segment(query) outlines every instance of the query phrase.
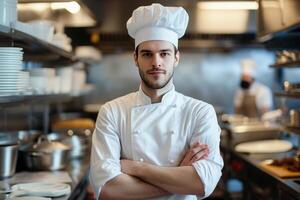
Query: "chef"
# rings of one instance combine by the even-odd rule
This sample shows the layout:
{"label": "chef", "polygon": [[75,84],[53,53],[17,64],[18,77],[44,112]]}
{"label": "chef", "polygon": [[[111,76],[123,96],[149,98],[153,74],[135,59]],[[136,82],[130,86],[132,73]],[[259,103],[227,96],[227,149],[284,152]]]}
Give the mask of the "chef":
{"label": "chef", "polygon": [[127,22],[128,33],[135,41],[134,60],[141,79],[141,83],[138,91],[118,98],[109,102],[102,106],[99,112],[93,137],[90,168],[90,180],[96,197],[100,199],[131,199],[189,200],[205,198],[212,193],[220,178],[223,161],[219,150],[220,131],[214,109],[211,105],[176,92],[173,82],[173,73],[179,62],[180,54],[178,50],[178,39],[184,35],[188,22],[188,13],[181,7],[164,7],[158,3],[137,8]]}
{"label": "chef", "polygon": [[270,111],[273,105],[272,96],[271,90],[263,84],[255,80],[256,74],[256,66],[254,61],[250,59],[243,59],[241,62],[242,71],[241,75],[240,88],[236,91],[234,99],[235,112],[238,114],[242,114],[249,117],[253,118],[255,117],[259,117],[268,111]]}

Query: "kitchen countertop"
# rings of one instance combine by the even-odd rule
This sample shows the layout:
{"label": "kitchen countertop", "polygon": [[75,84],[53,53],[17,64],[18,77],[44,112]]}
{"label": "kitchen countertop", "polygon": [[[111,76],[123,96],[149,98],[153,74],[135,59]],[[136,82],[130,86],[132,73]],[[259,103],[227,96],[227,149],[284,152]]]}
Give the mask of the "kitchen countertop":
{"label": "kitchen countertop", "polygon": [[[66,200],[79,199],[80,195],[82,195],[82,191],[80,191],[85,189],[88,183],[89,163],[89,158],[84,157],[80,159],[72,159],[69,163],[69,165],[63,170],[68,173],[71,179],[71,183],[67,183],[71,185],[71,191],[70,195],[56,198],[51,198],[54,200]],[[11,181],[15,177],[11,177],[0,181],[0,184],[7,184],[11,185]],[[9,195],[0,194],[0,200],[5,198]],[[15,176],[18,174],[16,172]]]}
{"label": "kitchen countertop", "polygon": [[300,199],[300,177],[290,178],[281,178],[277,176],[266,170],[260,166],[260,162],[269,159],[279,159],[284,157],[289,156],[295,155],[296,150],[292,150],[288,152],[284,153],[259,154],[249,154],[236,152],[234,149],[234,145],[231,145],[229,141],[222,137],[221,148],[224,153],[229,153],[231,158],[236,159],[240,161],[245,165],[245,169],[249,171],[244,174],[247,174],[249,180],[255,176],[260,177],[261,181],[263,178],[263,176],[269,180],[270,180],[269,185],[272,185],[271,182],[274,183],[276,188],[283,191],[284,195],[288,192],[294,199]]}

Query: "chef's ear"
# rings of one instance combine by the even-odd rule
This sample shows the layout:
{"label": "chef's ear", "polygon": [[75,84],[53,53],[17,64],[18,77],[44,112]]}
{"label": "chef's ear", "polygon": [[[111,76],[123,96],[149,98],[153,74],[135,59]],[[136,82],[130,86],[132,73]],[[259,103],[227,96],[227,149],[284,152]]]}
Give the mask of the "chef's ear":
{"label": "chef's ear", "polygon": [[136,66],[138,66],[138,55],[136,54],[136,50],[133,54],[134,61]]}
{"label": "chef's ear", "polygon": [[178,64],[180,59],[180,53],[178,49],[175,53],[175,60],[174,67],[177,67]]}

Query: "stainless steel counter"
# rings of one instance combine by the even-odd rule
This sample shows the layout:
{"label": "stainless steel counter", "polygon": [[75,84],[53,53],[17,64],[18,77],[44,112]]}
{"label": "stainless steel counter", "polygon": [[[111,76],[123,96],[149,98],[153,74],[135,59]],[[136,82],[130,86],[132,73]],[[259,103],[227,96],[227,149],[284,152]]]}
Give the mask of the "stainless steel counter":
{"label": "stainless steel counter", "polygon": [[[63,196],[58,198],[51,198],[54,200],[64,200],[83,199],[83,195],[85,194],[85,190],[88,184],[88,180],[89,166],[89,156],[87,156],[88,158],[76,159],[70,160],[69,164],[64,171],[66,171],[69,175],[71,179],[71,183],[69,183],[71,187],[71,194],[67,196]],[[5,184],[12,185],[10,180],[13,180],[13,177],[6,179],[0,181],[0,184],[5,185]],[[0,194],[0,200],[5,199],[9,195],[7,194]],[[14,175],[16,176],[18,173]]]}

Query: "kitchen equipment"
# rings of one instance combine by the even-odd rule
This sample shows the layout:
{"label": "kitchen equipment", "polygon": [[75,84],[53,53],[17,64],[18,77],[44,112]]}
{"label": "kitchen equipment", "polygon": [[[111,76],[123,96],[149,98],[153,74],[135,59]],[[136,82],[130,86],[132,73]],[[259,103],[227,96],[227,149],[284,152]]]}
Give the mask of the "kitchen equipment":
{"label": "kitchen equipment", "polygon": [[18,154],[18,142],[11,139],[13,138],[8,135],[4,134],[0,134],[0,179],[6,178],[11,176],[14,175],[16,167],[17,160]]}
{"label": "kitchen equipment", "polygon": [[90,147],[90,140],[91,133],[88,129],[84,131],[86,132],[81,132],[77,130],[69,130],[57,133],[51,133],[47,135],[47,138],[52,141],[59,141],[71,147],[69,154],[71,158],[77,158],[87,154]]}
{"label": "kitchen equipment", "polygon": [[279,153],[289,151],[291,148],[292,150],[292,143],[289,142],[284,140],[259,140],[261,141],[256,141],[241,143],[235,146],[235,151],[243,153]]}
{"label": "kitchen equipment", "polygon": [[228,138],[232,145],[235,145],[243,142],[256,141],[258,140],[273,139],[279,138],[281,130],[280,126],[274,123],[266,122],[261,122],[257,121],[255,122],[240,123],[230,125],[228,128]]}
{"label": "kitchen equipment", "polygon": [[221,116],[221,120],[223,123],[236,124],[245,123],[250,121],[251,120],[247,117],[243,115],[235,114],[224,114],[222,115]]}
{"label": "kitchen equipment", "polygon": [[296,127],[300,127],[300,109],[291,109],[289,113],[290,115],[290,122],[289,126]]}
{"label": "kitchen equipment", "polygon": [[25,145],[29,143],[34,142],[42,133],[41,131],[35,130],[20,130],[16,133],[17,135],[17,137],[21,145],[23,144]]}
{"label": "kitchen equipment", "polygon": [[51,141],[44,135],[40,137],[39,138],[38,142],[25,149],[21,150],[24,162],[29,170],[57,170],[62,169],[65,167],[68,160],[68,155],[70,148],[70,147],[60,142],[55,141]]}
{"label": "kitchen equipment", "polygon": [[293,83],[286,81],[284,81],[283,85],[284,91],[289,92],[300,92],[300,83]]}
{"label": "kitchen equipment", "polygon": [[[86,154],[89,148],[89,137],[91,133],[88,129],[87,129],[85,133],[89,135],[84,135],[77,132],[77,134],[72,130],[68,130],[67,133],[68,136],[64,138],[62,142],[72,147],[72,149],[70,152],[71,159],[72,158],[77,158],[82,156]],[[88,134],[89,132],[90,134]]]}
{"label": "kitchen equipment", "polygon": [[281,166],[276,166],[270,165],[272,161],[273,160],[264,160],[266,161],[262,161],[260,164],[261,167],[275,175],[281,178],[285,178],[300,177],[300,172],[297,172],[291,171]]}

